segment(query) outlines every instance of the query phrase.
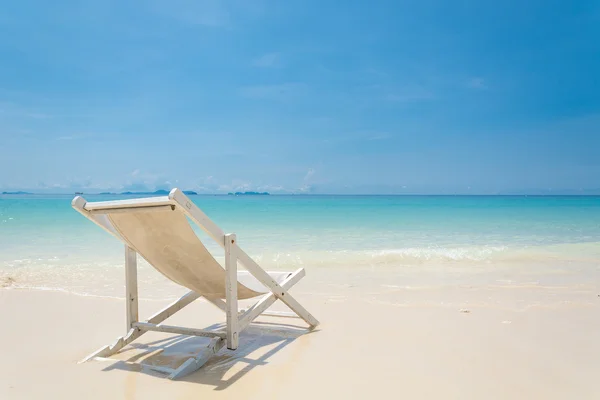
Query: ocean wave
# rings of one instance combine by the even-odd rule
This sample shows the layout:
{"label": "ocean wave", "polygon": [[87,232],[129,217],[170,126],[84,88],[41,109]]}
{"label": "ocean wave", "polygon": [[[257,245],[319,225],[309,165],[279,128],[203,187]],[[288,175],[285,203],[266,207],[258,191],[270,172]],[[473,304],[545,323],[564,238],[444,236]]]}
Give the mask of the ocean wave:
{"label": "ocean wave", "polygon": [[546,246],[513,247],[507,246],[434,247],[423,247],[371,250],[319,251],[264,253],[256,257],[266,265],[277,266],[291,265],[310,266],[376,266],[380,265],[389,266],[407,266],[449,264],[462,264],[471,265],[476,264],[546,262],[596,262],[600,260],[600,243],[579,243],[577,244],[565,244]]}

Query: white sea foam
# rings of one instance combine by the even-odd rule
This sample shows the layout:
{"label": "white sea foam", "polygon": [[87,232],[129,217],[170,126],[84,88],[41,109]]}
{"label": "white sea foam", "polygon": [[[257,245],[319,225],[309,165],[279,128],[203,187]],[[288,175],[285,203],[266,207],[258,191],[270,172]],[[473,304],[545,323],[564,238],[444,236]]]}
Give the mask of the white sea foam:
{"label": "white sea foam", "polygon": [[[489,274],[507,267],[527,273],[533,266],[550,274],[553,269],[559,271],[575,263],[598,266],[600,258],[600,243],[587,243],[515,248],[507,246],[437,247],[369,250],[317,251],[304,250],[280,252],[263,252],[252,256],[267,269],[288,270],[304,267],[314,272],[341,269],[348,272],[368,269],[375,272],[379,268],[396,270],[403,274],[409,273],[421,275],[434,272],[434,276],[442,274],[448,275],[460,271],[462,280],[466,275]],[[121,258],[106,258],[96,255],[96,260],[84,262],[78,258],[36,257],[15,259],[0,264],[0,286],[6,288],[62,291],[87,296],[118,298],[123,297],[123,268]],[[141,296],[151,299],[174,299],[186,291],[168,281],[141,259],[139,266],[139,273]]]}
{"label": "white sea foam", "polygon": [[501,263],[543,262],[547,261],[560,262],[575,261],[592,262],[600,258],[600,243],[590,243],[586,244],[570,244],[546,246],[515,247],[503,246],[438,247],[424,247],[393,249],[369,250],[317,251],[302,251],[295,253],[264,253],[257,257],[264,263],[279,266],[290,265],[331,267],[338,266],[375,266],[382,265],[391,267],[429,265],[464,264],[475,267],[482,264]]}

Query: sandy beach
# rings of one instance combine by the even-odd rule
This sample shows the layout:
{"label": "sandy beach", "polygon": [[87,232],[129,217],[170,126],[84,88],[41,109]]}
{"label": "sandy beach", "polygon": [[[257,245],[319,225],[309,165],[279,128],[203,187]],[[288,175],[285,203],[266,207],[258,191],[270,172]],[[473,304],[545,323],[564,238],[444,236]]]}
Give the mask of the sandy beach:
{"label": "sandy beach", "polygon": [[[346,398],[359,399],[373,397],[428,399],[592,399],[600,398],[600,385],[598,381],[600,346],[598,339],[600,300],[597,280],[574,285],[452,285],[427,288],[402,287],[393,274],[345,273],[341,271],[313,272],[294,292],[322,323],[315,331],[308,333],[300,320],[263,318],[241,337],[240,349],[235,353],[224,349],[202,369],[178,381],[170,381],[163,375],[146,368],[144,364],[168,365],[180,361],[204,343],[202,338],[185,338],[174,335],[149,333],[114,357],[114,361],[99,361],[77,364],[87,354],[124,333],[124,300],[45,291],[0,289],[1,341],[4,345],[0,362],[0,399],[58,398],[63,399],[222,398],[267,399]],[[206,302],[197,301],[171,319],[176,324],[193,327],[207,327],[224,320],[221,312]],[[139,303],[142,317],[165,305],[166,301],[146,300]]]}
{"label": "sandy beach", "polygon": [[409,1],[357,2],[236,0],[64,1],[22,0],[2,3],[0,21],[0,400],[205,400],[600,400],[600,1]]}

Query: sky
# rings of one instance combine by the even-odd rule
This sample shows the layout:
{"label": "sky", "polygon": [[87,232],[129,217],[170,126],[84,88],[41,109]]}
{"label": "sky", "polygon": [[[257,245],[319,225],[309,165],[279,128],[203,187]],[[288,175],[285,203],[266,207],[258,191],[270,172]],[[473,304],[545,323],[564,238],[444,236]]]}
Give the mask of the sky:
{"label": "sky", "polygon": [[600,193],[600,1],[469,1],[417,0],[374,1],[132,0],[22,0],[4,3],[0,15],[0,189],[59,193],[165,189],[174,187],[206,193],[253,190],[281,193],[431,194],[560,193]]}

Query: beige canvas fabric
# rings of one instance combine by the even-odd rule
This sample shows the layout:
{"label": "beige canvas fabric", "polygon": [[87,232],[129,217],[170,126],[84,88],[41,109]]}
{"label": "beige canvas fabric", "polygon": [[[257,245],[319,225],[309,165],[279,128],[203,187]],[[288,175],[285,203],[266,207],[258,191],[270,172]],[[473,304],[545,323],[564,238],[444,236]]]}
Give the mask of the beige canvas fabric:
{"label": "beige canvas fabric", "polygon": [[[202,295],[209,298],[225,298],[225,287],[226,273],[224,268],[215,259],[202,243],[189,224],[184,214],[175,210],[151,210],[145,211],[141,209],[133,212],[119,213],[111,213],[107,209],[107,216],[113,229],[137,252],[156,269],[169,279]],[[255,297],[268,292],[267,288],[245,271],[239,271],[238,276],[238,299],[245,299]],[[283,272],[268,272],[278,282],[282,281],[291,273]]]}

